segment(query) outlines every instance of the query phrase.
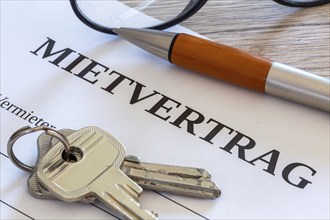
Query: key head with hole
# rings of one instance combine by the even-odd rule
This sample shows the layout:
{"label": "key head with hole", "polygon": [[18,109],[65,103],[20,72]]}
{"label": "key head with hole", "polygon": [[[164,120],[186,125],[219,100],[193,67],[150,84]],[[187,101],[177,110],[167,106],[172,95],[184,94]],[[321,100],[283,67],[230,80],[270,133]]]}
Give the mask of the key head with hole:
{"label": "key head with hole", "polygon": [[125,156],[125,148],[116,139],[106,132],[96,127],[87,127],[73,133],[67,137],[72,147],[72,152],[68,159],[66,157],[63,144],[59,142],[51,149],[48,152],[39,163],[37,173],[38,179],[59,198],[66,201],[78,201],[89,194],[93,182],[98,179],[99,176],[111,168],[119,168]]}
{"label": "key head with hole", "polygon": [[[41,160],[53,146],[59,142],[59,140],[49,135],[44,132],[44,133],[40,134],[37,140],[37,146],[38,154],[36,166],[31,173],[29,177],[27,182],[28,184],[28,190],[31,195],[36,198],[41,199],[56,199],[51,192],[48,191],[39,181],[37,175],[37,168],[38,164]],[[65,136],[67,136],[76,131],[68,129],[63,129],[58,131],[60,133]]]}
{"label": "key head with hole", "polygon": [[106,205],[122,216],[128,219],[156,219],[155,215],[149,211],[140,209],[140,205],[138,201],[138,197],[142,192],[142,188],[138,185],[121,171],[120,167],[125,157],[125,149],[123,145],[108,133],[96,127],[86,127],[72,134],[67,137],[71,147],[71,155],[65,154],[64,147],[61,142],[51,148],[38,165],[37,175],[40,182],[56,197],[64,201],[71,202],[81,201],[85,198],[94,196],[100,200]]}
{"label": "key head with hole", "polygon": [[[38,154],[36,166],[31,173],[29,177],[27,182],[28,184],[28,190],[30,194],[31,195],[36,198],[40,199],[44,199],[51,200],[57,199],[50,191],[41,184],[37,176],[37,168],[38,164],[41,160],[53,146],[57,144],[59,141],[58,139],[51,136],[45,132],[41,134],[40,134],[37,140],[37,146]],[[75,130],[69,129],[62,129],[57,131],[66,137],[70,135],[75,132]],[[90,203],[95,202],[96,198],[91,196],[83,199],[82,202],[86,203]]]}

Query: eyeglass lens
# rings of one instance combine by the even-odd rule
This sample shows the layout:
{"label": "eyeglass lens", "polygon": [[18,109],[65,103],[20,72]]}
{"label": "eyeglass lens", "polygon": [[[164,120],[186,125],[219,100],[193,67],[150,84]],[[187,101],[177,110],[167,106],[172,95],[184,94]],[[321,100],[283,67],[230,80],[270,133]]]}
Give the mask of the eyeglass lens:
{"label": "eyeglass lens", "polygon": [[[112,28],[128,27],[139,28],[150,28],[162,30],[177,24],[188,18],[198,11],[209,0],[69,0],[74,12],[79,19],[88,26],[98,31],[110,34],[115,34],[112,30]],[[275,2],[283,5],[295,7],[307,7],[316,6],[329,3],[330,0],[272,0]]]}
{"label": "eyeglass lens", "polygon": [[[158,25],[172,19],[181,13],[187,6],[190,2],[190,0],[172,0],[168,1],[160,0],[77,0],[77,5],[81,14],[98,25],[105,27],[117,28],[120,27],[129,27],[140,28]],[[171,11],[163,10],[167,8],[171,8]]]}

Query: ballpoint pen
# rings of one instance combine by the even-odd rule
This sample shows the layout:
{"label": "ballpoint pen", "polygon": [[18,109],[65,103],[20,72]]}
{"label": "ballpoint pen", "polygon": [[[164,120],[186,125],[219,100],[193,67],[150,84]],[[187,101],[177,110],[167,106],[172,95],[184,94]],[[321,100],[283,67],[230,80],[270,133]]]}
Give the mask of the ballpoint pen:
{"label": "ballpoint pen", "polygon": [[325,78],[311,73],[260,57],[255,56],[238,49],[186,34],[180,33],[176,33],[145,29],[125,28],[114,28],[113,31],[122,38],[178,66],[204,74],[226,82],[250,89],[289,100],[328,112],[330,111],[330,80]]}

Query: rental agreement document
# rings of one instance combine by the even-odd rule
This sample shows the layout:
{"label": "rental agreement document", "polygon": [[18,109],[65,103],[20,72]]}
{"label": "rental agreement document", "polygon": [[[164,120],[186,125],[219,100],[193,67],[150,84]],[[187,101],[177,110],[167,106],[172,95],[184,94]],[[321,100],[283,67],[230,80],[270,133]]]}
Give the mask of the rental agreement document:
{"label": "rental agreement document", "polygon": [[[329,114],[293,103],[242,89],[174,66],[116,37],[97,32],[85,26],[74,16],[68,1],[9,1],[1,0],[1,94],[0,98],[1,116],[1,219],[118,219],[101,201],[89,204],[36,199],[29,194],[27,188],[28,173],[20,170],[10,162],[7,152],[7,142],[12,133],[24,126],[47,126],[57,129],[80,129],[87,126],[97,126],[110,133],[125,145],[127,154],[139,156],[141,161],[174,165],[205,168],[211,173],[212,179],[222,190],[222,196],[214,201],[145,190],[139,199],[142,208],[157,212],[160,219],[329,219]],[[37,157],[37,133],[24,136],[15,143],[14,152],[25,163],[34,165]],[[194,33],[181,27],[174,27],[173,31]],[[141,19],[152,19],[141,14]]]}

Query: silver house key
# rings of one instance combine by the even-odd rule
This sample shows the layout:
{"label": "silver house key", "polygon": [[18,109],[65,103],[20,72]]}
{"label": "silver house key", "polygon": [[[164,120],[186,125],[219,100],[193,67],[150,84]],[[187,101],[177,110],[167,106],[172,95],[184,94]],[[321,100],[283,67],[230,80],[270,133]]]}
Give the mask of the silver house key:
{"label": "silver house key", "polygon": [[94,127],[87,127],[78,131],[67,137],[71,147],[69,153],[65,152],[62,141],[51,148],[37,166],[37,175],[40,182],[56,197],[64,201],[71,202],[75,202],[83,200],[87,197],[95,197],[117,213],[127,219],[158,219],[154,214],[146,210],[141,209],[138,201],[138,197],[142,192],[142,188],[122,172],[120,168],[125,156],[125,148],[114,138],[109,134],[98,128]]}
{"label": "silver house key", "polygon": [[[221,192],[217,185],[211,181],[211,175],[205,169],[199,168],[186,167],[140,162],[139,158],[135,156],[126,156],[120,168],[127,176],[133,180],[144,189],[154,190],[159,191],[182,195],[208,199],[214,199],[220,196]],[[44,147],[44,149],[40,149],[41,152],[48,150],[60,140],[52,137],[49,142],[44,142],[39,144],[41,148]],[[67,136],[75,132],[74,130],[65,129],[63,134]]]}

